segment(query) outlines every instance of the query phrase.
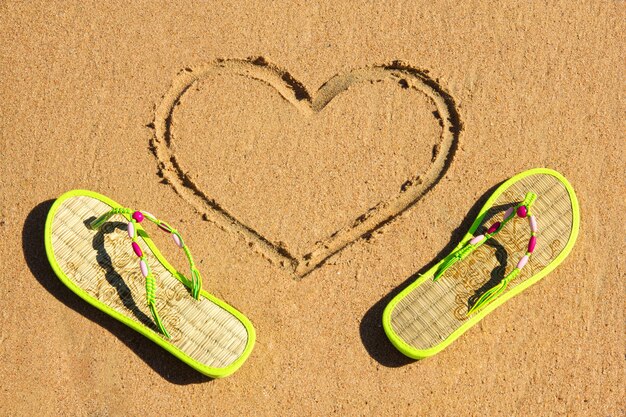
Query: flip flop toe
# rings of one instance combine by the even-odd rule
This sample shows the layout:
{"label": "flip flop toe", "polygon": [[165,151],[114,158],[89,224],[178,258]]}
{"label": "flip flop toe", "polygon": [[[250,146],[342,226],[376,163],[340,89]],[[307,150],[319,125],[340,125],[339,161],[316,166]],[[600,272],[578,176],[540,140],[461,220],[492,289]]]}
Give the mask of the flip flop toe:
{"label": "flip flop toe", "polygon": [[[184,240],[176,229],[145,211],[128,209],[100,194],[83,190],[75,190],[64,194],[54,202],[47,217],[45,231],[45,245],[48,258],[55,272],[64,284],[84,300],[145,336],[200,372],[211,377],[224,377],[236,371],[251,353],[255,339],[255,332],[251,323],[242,313],[202,289],[202,277]],[[173,247],[183,251],[189,263],[189,272],[185,274],[178,271],[167,262],[141,225],[152,223],[164,233],[171,235]]]}
{"label": "flip flop toe", "polygon": [[520,173],[499,186],[480,211],[478,216],[456,249],[391,300],[383,314],[383,327],[392,344],[405,355],[418,360],[438,353],[493,310],[544,277],[565,259],[570,252],[577,238],[579,223],[579,207],[573,188],[561,174],[552,170],[539,168]]}

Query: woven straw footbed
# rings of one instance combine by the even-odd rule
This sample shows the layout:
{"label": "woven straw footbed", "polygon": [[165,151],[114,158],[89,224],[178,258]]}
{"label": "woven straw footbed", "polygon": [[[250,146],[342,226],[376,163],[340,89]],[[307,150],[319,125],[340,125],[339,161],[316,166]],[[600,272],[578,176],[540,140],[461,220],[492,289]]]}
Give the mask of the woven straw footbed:
{"label": "woven straw footbed", "polygon": [[[56,213],[52,223],[51,242],[55,257],[61,269],[70,280],[93,297],[120,313],[151,329],[161,336],[153,322],[152,316],[146,302],[145,281],[140,271],[137,258],[133,251],[126,229],[127,220],[121,215],[113,216],[98,232],[87,227],[88,222],[109,211],[111,207],[105,203],[92,197],[79,196],[70,198],[63,202]],[[248,335],[245,327],[234,315],[202,296],[199,301],[192,298],[187,288],[179,281],[161,264],[142,238],[138,238],[138,243],[147,257],[147,262],[156,279],[156,306],[163,322],[171,337],[168,341],[191,358],[206,366],[221,368],[228,366],[241,356],[247,343]]]}
{"label": "woven straw footbed", "polygon": [[[501,231],[463,260],[450,267],[437,282],[429,278],[406,295],[396,306],[391,314],[391,324],[395,333],[410,346],[422,350],[433,347],[446,339],[467,320],[466,314],[480,295],[497,284],[511,271],[526,252],[530,234],[528,219],[515,216]],[[559,255],[566,245],[573,228],[573,208],[567,189],[556,177],[546,174],[536,174],[524,178],[513,184],[501,194],[487,213],[474,235],[484,234],[490,225],[502,219],[503,211],[523,200],[527,192],[535,192],[538,196],[531,210],[538,220],[537,246],[528,263],[507,288],[507,292],[543,269]]]}

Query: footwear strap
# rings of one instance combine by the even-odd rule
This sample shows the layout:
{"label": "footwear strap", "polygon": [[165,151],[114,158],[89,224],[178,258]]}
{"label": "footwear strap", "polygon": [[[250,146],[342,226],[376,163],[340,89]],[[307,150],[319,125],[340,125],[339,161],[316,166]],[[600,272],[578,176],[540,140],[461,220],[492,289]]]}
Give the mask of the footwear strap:
{"label": "footwear strap", "polygon": [[535,249],[537,240],[537,218],[531,211],[531,207],[537,198],[536,194],[529,192],[522,201],[515,206],[508,209],[504,212],[503,220],[494,223],[488,228],[486,233],[474,237],[465,243],[465,245],[453,252],[442,261],[433,278],[433,281],[437,281],[449,267],[467,257],[491,238],[497,234],[516,214],[522,218],[528,218],[531,234],[526,253],[518,262],[516,266],[501,282],[484,293],[481,296],[467,313],[468,316],[482,309],[494,300],[505,291],[509,283],[519,274],[521,270],[527,263]]}
{"label": "footwear strap", "polygon": [[139,267],[143,276],[146,280],[146,299],[154,320],[159,329],[166,337],[171,338],[164,326],[156,308],[156,280],[147,262],[146,256],[141,249],[138,243],[137,223],[141,223],[145,218],[155,224],[163,231],[170,234],[177,246],[183,250],[188,261],[190,268],[191,278],[190,283],[191,294],[195,299],[199,299],[200,292],[202,285],[202,277],[195,265],[191,252],[185,244],[179,232],[164,221],[158,219],[153,215],[146,211],[134,210],[127,208],[119,207],[111,210],[91,222],[90,227],[93,229],[98,229],[110,218],[114,215],[119,214],[125,215],[130,220],[127,225],[127,229],[128,235],[132,240],[131,244],[133,251],[139,259]]}

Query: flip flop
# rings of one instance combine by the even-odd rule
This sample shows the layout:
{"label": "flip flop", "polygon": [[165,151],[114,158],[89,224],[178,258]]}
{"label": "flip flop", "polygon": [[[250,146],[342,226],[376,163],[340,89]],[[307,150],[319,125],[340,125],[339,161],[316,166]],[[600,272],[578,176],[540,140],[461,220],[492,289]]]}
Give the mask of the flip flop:
{"label": "flip flop", "polygon": [[579,207],[573,188],[563,176],[553,170],[538,168],[520,173],[499,186],[480,211],[477,218],[454,251],[425,273],[390,301],[383,312],[383,327],[392,344],[406,356],[416,359],[426,358],[439,352],[496,308],[541,279],[562,262],[570,252],[577,237],[579,225]]}
{"label": "flip flop", "polygon": [[[73,190],[64,194],[54,202],[47,217],[45,228],[45,246],[48,259],[61,281],[84,300],[143,335],[206,376],[217,378],[230,375],[240,367],[250,354],[255,340],[255,331],[250,321],[240,312],[202,289],[202,279],[188,247],[177,230],[147,212],[128,209],[106,197],[91,191]],[[171,235],[175,244],[183,250],[190,267],[190,279],[172,267],[162,255],[141,225],[142,222],[155,224],[163,231]]]}

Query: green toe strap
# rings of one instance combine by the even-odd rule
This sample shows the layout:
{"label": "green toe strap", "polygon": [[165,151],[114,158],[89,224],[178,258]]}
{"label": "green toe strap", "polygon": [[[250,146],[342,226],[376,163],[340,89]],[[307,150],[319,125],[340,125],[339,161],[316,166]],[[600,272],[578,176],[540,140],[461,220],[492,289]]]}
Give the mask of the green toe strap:
{"label": "green toe strap", "polygon": [[202,286],[202,278],[200,273],[196,267],[190,251],[184,242],[179,232],[165,222],[158,219],[148,212],[129,209],[127,208],[114,208],[93,221],[90,225],[92,229],[98,229],[109,219],[114,215],[121,214],[130,219],[127,226],[128,235],[132,240],[131,244],[134,252],[139,258],[139,266],[142,274],[146,281],[146,300],[156,325],[160,332],[169,339],[171,336],[167,331],[160,317],[156,308],[156,280],[148,264],[146,256],[141,249],[138,243],[137,223],[141,223],[145,218],[154,223],[163,231],[170,234],[175,243],[183,250],[190,266],[190,273],[191,279],[187,279],[191,294],[193,298],[199,299]]}
{"label": "green toe strap", "polygon": [[467,314],[468,316],[480,310],[494,300],[503,293],[506,289],[509,283],[519,274],[521,270],[516,268],[508,274],[501,282],[484,293],[474,304]]}
{"label": "green toe strap", "polygon": [[492,224],[487,230],[486,234],[476,236],[465,243],[465,245],[453,252],[441,262],[433,277],[433,281],[437,281],[445,272],[449,268],[456,263],[464,259],[485,243],[489,239],[498,233],[516,214],[520,217],[528,217],[531,232],[527,252],[520,260],[515,268],[495,286],[487,291],[476,301],[467,314],[468,316],[482,309],[502,294],[506,289],[509,283],[519,274],[521,270],[527,263],[536,246],[537,221],[536,216],[531,213],[531,207],[538,195],[528,192],[525,197],[524,200],[515,206],[508,209],[504,212],[503,220]]}

